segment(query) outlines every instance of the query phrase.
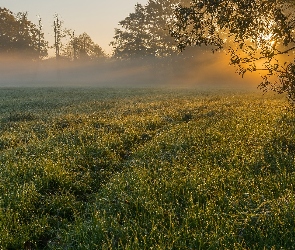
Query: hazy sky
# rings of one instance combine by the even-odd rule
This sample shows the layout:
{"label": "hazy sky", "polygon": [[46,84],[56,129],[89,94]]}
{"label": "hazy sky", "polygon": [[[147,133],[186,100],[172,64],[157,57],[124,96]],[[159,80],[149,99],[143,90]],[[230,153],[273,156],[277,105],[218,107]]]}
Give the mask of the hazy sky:
{"label": "hazy sky", "polygon": [[103,48],[105,52],[110,53],[112,48],[109,45],[114,35],[114,29],[118,26],[118,22],[124,19],[130,13],[134,11],[134,7],[136,3],[146,4],[148,0],[76,0],[52,0],[48,1],[44,0],[0,0],[0,7],[5,7],[15,13],[28,11],[28,19],[37,24],[38,20],[38,14],[42,19],[45,36],[52,46],[53,34],[52,26],[54,14],[59,14],[64,23],[62,27],[74,30],[77,35],[84,32],[88,33],[93,40]]}

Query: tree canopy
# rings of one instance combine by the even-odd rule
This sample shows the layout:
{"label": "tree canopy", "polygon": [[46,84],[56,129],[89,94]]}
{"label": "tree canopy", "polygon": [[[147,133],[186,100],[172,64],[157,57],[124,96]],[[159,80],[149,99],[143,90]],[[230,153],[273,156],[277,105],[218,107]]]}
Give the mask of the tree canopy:
{"label": "tree canopy", "polygon": [[144,57],[148,56],[152,54],[152,49],[151,49],[149,41],[152,40],[151,35],[147,30],[146,13],[146,9],[140,4],[135,5],[135,11],[123,20],[119,22],[123,29],[116,29],[114,39],[111,43],[114,49],[114,57],[121,58],[131,58]]}
{"label": "tree canopy", "polygon": [[230,63],[236,66],[239,74],[243,75],[247,72],[259,71],[263,80],[259,87],[265,91],[270,89],[280,93],[287,93],[290,101],[295,102],[295,60],[294,56],[295,48],[295,22],[294,1],[286,0],[192,0],[189,6],[177,6],[176,13],[177,20],[171,30],[171,34],[178,41],[178,47],[182,50],[189,46],[204,45],[211,46],[213,50],[226,49],[230,56]]}
{"label": "tree canopy", "polygon": [[174,11],[177,4],[181,3],[184,5],[188,3],[188,0],[149,0],[146,5],[137,4],[135,7],[135,11],[118,23],[123,27],[120,29],[116,29],[114,39],[111,44],[114,48],[114,57],[121,58],[144,58],[148,56],[151,57],[165,57],[173,54],[178,51],[176,42],[169,33],[169,26],[171,25],[174,18]]}
{"label": "tree canopy", "polygon": [[98,44],[94,43],[90,36],[86,33],[85,32],[79,35],[80,36],[75,36],[74,32],[72,32],[70,41],[69,42],[65,47],[64,51],[64,55],[69,58],[73,60],[96,60],[105,57],[105,55],[102,49]]}
{"label": "tree canopy", "polygon": [[22,13],[14,14],[6,8],[0,8],[0,53],[6,55],[10,55],[15,54],[27,57],[34,60],[47,56],[47,43],[44,39],[44,34],[42,31],[42,27],[41,20],[39,20],[39,26],[36,25],[29,21],[27,17],[27,13]]}

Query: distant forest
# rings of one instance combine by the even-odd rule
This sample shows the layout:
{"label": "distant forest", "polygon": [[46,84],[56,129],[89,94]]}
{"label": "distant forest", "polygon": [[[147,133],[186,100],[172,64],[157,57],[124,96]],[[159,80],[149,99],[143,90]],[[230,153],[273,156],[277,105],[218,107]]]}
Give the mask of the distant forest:
{"label": "distant forest", "polygon": [[[9,56],[22,57],[32,61],[48,59],[48,49],[54,49],[55,53],[55,58],[59,60],[76,61],[100,60],[107,57],[101,47],[93,41],[91,37],[86,33],[76,34],[74,30],[64,27],[64,23],[58,15],[54,16],[52,22],[52,33],[54,37],[54,43],[50,44],[45,38],[42,26],[42,17],[40,17],[37,24],[29,20],[27,12],[12,13],[8,8],[0,8],[0,54],[4,56]],[[111,58],[122,59],[129,59],[134,58],[138,59],[151,58],[165,58],[180,53],[177,47],[177,43],[170,33],[169,28],[174,18],[174,11],[177,4],[186,5],[189,1],[185,0],[158,0],[154,1],[149,1],[146,5],[136,4],[134,12],[129,14],[125,19],[119,22],[121,28],[115,29],[115,33],[113,39],[110,43],[114,49]]]}

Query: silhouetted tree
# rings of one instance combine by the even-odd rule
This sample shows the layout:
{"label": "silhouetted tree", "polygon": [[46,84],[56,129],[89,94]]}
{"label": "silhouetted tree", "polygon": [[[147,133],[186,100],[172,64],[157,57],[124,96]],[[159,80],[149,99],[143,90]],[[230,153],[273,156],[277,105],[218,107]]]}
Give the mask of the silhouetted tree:
{"label": "silhouetted tree", "polygon": [[135,5],[135,12],[130,14],[123,20],[119,22],[123,29],[116,29],[114,39],[111,43],[114,49],[114,57],[119,58],[143,58],[152,55],[153,53],[150,42],[152,39],[152,37],[148,30],[146,9],[140,4]]}
{"label": "silhouetted tree", "polygon": [[146,11],[146,20],[148,28],[148,32],[150,33],[152,38],[149,42],[154,54],[158,57],[164,57],[172,55],[178,52],[177,44],[175,40],[171,35],[169,31],[169,28],[172,24],[175,17],[174,12],[175,14],[175,8],[180,4],[187,5],[189,1],[187,0],[149,0],[145,7]]}
{"label": "silhouetted tree", "polygon": [[70,41],[65,47],[63,55],[71,59],[72,60],[94,60],[99,59],[105,57],[105,55],[102,49],[99,45],[94,43],[90,36],[86,33],[85,32],[82,34],[76,37],[74,33],[75,32],[70,32],[71,37]]}
{"label": "silhouetted tree", "polygon": [[40,59],[47,56],[47,49],[48,43],[44,39],[44,34],[42,30],[41,20],[38,27],[30,21],[29,21],[27,17],[27,13],[21,13],[21,12],[16,15],[12,13],[12,12],[5,8],[0,8],[0,52],[1,54],[22,56],[33,60]]}
{"label": "silhouetted tree", "polygon": [[209,45],[216,49],[226,49],[231,57],[230,63],[238,67],[238,73],[243,75],[247,72],[259,71],[263,80],[259,87],[265,91],[270,89],[280,93],[287,93],[289,100],[295,103],[295,17],[294,0],[270,0],[266,1],[258,0],[192,0],[190,6],[186,7],[179,7],[176,12],[177,20],[171,32],[178,42],[178,47],[182,50],[188,46],[203,45]]}
{"label": "silhouetted tree", "polygon": [[118,24],[122,25],[122,29],[116,29],[115,32],[114,41],[110,43],[114,49],[114,57],[121,58],[144,58],[148,56],[151,57],[163,57],[171,55],[178,51],[177,44],[169,33],[169,26],[175,18],[174,13],[175,7],[179,4],[187,4],[189,0],[149,0],[147,4],[143,6],[140,4],[135,5],[135,12],[131,14]]}
{"label": "silhouetted tree", "polygon": [[57,14],[55,14],[54,19],[53,25],[54,35],[54,44],[56,60],[60,58],[60,50],[62,45],[61,40],[65,35],[62,29],[62,22]]}

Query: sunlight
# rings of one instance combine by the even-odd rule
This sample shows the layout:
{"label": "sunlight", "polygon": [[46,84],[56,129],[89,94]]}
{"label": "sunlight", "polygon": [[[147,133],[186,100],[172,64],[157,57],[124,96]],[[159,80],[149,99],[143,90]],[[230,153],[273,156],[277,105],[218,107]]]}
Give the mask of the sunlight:
{"label": "sunlight", "polygon": [[260,33],[259,37],[257,41],[257,42],[259,45],[259,47],[262,47],[266,46],[274,49],[277,43],[277,42],[274,37],[274,35],[272,32],[267,34],[263,33]]}
{"label": "sunlight", "polygon": [[256,41],[260,46],[258,47],[263,47],[265,46],[273,48],[275,47],[277,42],[275,37],[277,36],[273,33],[273,30],[275,26],[275,21],[273,20],[269,20],[262,17],[260,21],[261,27],[262,28],[260,33],[258,33],[258,36]]}
{"label": "sunlight", "polygon": [[267,34],[261,34],[261,38],[264,40],[269,41],[272,39],[273,34],[271,33],[269,34],[265,35]]}

